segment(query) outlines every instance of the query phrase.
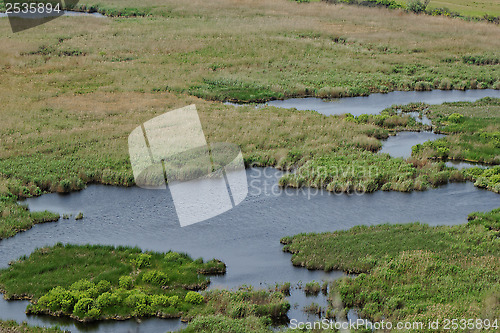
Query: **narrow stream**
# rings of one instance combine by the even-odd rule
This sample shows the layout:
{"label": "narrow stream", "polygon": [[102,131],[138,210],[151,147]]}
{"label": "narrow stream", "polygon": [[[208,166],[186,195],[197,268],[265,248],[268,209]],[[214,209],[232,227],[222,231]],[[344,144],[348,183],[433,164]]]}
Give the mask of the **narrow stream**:
{"label": "narrow stream", "polygon": [[[0,267],[7,267],[8,262],[29,254],[38,247],[53,245],[58,242],[81,244],[97,244],[137,246],[145,250],[186,252],[194,258],[201,257],[207,260],[215,257],[227,263],[227,273],[223,276],[212,277],[209,289],[217,288],[235,289],[242,285],[252,285],[257,288],[267,288],[281,282],[290,282],[293,286],[311,281],[331,281],[346,275],[338,271],[331,272],[313,271],[291,266],[289,254],[283,253],[279,241],[281,237],[304,232],[319,232],[349,229],[357,225],[373,225],[383,223],[405,223],[418,221],[432,225],[448,225],[465,223],[468,213],[475,211],[489,211],[499,206],[498,195],[475,187],[470,183],[456,183],[423,192],[402,193],[396,192],[380,192],[360,195],[335,194],[317,189],[280,189],[277,183],[282,173],[272,168],[256,168],[247,170],[249,194],[243,203],[230,211],[201,223],[181,228],[177,219],[170,191],[151,191],[135,187],[127,188],[93,185],[82,191],[67,195],[49,194],[25,200],[32,212],[45,210],[74,215],[81,211],[85,217],[80,222],[73,219],[39,225],[14,237],[0,241]],[[355,115],[366,113],[376,114],[388,106],[420,101],[433,104],[456,101],[471,101],[488,96],[500,98],[500,90],[470,90],[465,91],[397,92],[325,102],[315,98],[293,99],[266,103],[271,105],[302,110],[315,110],[324,114],[351,113]],[[72,332],[107,332],[111,333],[134,332],[162,332],[178,330],[185,325],[178,320],[155,319],[99,322],[94,324],[79,324],[71,320],[41,316],[27,316],[24,312],[28,301],[8,301],[0,299],[0,319],[25,321],[32,325],[49,326],[57,325]],[[435,140],[444,136],[428,132],[403,132],[386,140],[381,151],[395,157],[410,157],[412,146],[430,140]],[[288,317],[302,321],[314,320],[315,316],[304,313],[302,308],[314,302],[326,308],[326,296],[306,297],[302,289],[292,289],[289,299],[292,306]],[[457,168],[471,167],[471,164],[459,162]],[[196,184],[192,184],[192,191],[196,191]]]}
{"label": "narrow stream", "polygon": [[410,103],[421,102],[429,104],[441,104],[446,102],[473,101],[486,97],[495,97],[500,98],[500,90],[486,89],[482,90],[468,90],[464,91],[458,90],[452,90],[446,91],[442,90],[422,91],[396,91],[385,94],[374,94],[364,97],[354,97],[329,100],[325,100],[318,98],[295,98],[271,101],[264,104],[284,108],[295,108],[298,110],[313,110],[325,115],[334,115],[350,113],[356,116],[363,114],[378,114],[383,110],[393,105],[405,105]]}

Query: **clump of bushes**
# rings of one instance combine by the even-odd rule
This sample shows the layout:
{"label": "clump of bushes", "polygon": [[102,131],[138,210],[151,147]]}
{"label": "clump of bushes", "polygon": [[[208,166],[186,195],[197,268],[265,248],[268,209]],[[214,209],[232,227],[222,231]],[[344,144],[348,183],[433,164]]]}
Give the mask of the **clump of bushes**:
{"label": "clump of bushes", "polygon": [[166,274],[160,271],[154,270],[150,270],[143,275],[142,280],[148,283],[150,283],[159,286],[163,286],[167,285],[168,281],[168,278]]}
{"label": "clump of bushes", "polygon": [[198,305],[204,302],[204,297],[200,294],[196,292],[192,291],[190,291],[186,294],[185,299],[185,301],[192,304]]}
{"label": "clump of bushes", "polygon": [[[137,248],[85,245],[59,244],[52,247],[39,249],[29,256],[12,263],[9,268],[0,270],[0,288],[6,291],[7,298],[16,298],[20,295],[33,295],[32,304],[28,305],[27,313],[67,316],[80,321],[90,321],[111,318],[147,317],[151,316],[168,317],[179,317],[195,307],[203,303],[203,295],[189,290],[206,288],[209,279],[203,275],[215,267],[226,267],[221,261],[213,260],[208,265],[201,259],[193,260],[188,255],[171,252],[166,254],[152,252],[144,253]],[[75,271],[83,278],[77,281]]]}

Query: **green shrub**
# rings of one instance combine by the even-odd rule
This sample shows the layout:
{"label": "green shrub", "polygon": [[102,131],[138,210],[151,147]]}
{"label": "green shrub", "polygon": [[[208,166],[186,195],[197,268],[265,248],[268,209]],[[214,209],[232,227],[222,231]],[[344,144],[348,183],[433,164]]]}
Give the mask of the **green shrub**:
{"label": "green shrub", "polygon": [[88,315],[90,309],[94,308],[94,300],[90,298],[82,298],[76,303],[74,307],[73,314],[77,316],[78,317],[83,318]]}
{"label": "green shrub", "polygon": [[74,283],[70,286],[70,290],[79,291],[86,291],[92,288],[96,287],[94,283],[88,280],[82,279],[84,280],[80,280]]}
{"label": "green shrub", "polygon": [[192,304],[198,305],[204,302],[204,297],[200,294],[196,292],[192,291],[190,291],[186,294],[185,299],[185,301]]}
{"label": "green shrub", "polygon": [[119,279],[119,287],[125,289],[129,290],[132,289],[133,285],[133,281],[132,277],[128,276],[121,276]]}
{"label": "green shrub", "polygon": [[462,123],[464,120],[464,116],[458,113],[454,113],[447,117],[448,121],[450,121],[454,123]]}
{"label": "green shrub", "polygon": [[145,273],[142,278],[143,281],[149,283],[159,286],[163,286],[167,285],[168,281],[168,278],[166,274],[160,271],[154,270],[152,270]]}
{"label": "green shrub", "polygon": [[151,264],[151,255],[144,253],[142,253],[137,255],[132,259],[132,263],[138,268],[140,268],[149,267]]}
{"label": "green shrub", "polygon": [[108,292],[104,292],[103,294],[99,295],[97,299],[96,300],[96,306],[101,309],[102,309],[118,304],[119,302],[118,296],[112,293]]}
{"label": "green shrub", "polygon": [[170,306],[169,297],[165,295],[153,295],[151,298],[151,302],[153,306],[157,306],[166,307]]}
{"label": "green shrub", "polygon": [[171,306],[176,307],[180,304],[180,300],[179,296],[171,296],[168,298],[168,302]]}
{"label": "green shrub", "polygon": [[100,280],[102,281],[99,281],[96,287],[100,295],[101,293],[107,292],[111,290],[111,284],[109,281],[105,280]]}
{"label": "green shrub", "polygon": [[425,12],[429,2],[429,0],[426,0],[422,2],[421,0],[411,0],[407,3],[407,7],[406,5],[407,10],[411,11],[415,13],[421,13]]}

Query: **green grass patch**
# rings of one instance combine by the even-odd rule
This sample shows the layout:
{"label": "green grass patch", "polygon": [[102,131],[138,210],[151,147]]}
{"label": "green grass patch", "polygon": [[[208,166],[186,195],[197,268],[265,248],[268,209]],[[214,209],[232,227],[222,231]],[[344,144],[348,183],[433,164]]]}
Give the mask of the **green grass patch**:
{"label": "green grass patch", "polygon": [[63,333],[64,331],[57,328],[49,328],[29,326],[25,323],[18,324],[17,322],[13,321],[0,321],[0,332],[11,333]]}
{"label": "green grass patch", "polygon": [[275,99],[283,98],[283,93],[272,91],[268,88],[254,84],[230,80],[226,80],[222,79],[218,80],[205,79],[201,85],[196,85],[189,88],[189,93],[198,97],[209,100],[225,101],[246,102],[263,102]]}
{"label": "green grass patch", "polygon": [[414,147],[412,155],[427,158],[460,160],[493,164],[500,164],[500,99],[490,98],[485,98],[479,101],[466,103],[462,102],[456,103],[446,103],[440,106],[430,106],[426,113],[432,121],[436,131],[441,133],[448,134],[448,136],[434,141],[430,141]]}
{"label": "green grass patch", "polygon": [[77,320],[86,321],[105,319],[122,319],[132,317],[179,317],[191,309],[200,306],[204,301],[203,296],[192,291],[207,288],[210,279],[204,274],[225,274],[225,264],[215,259],[205,263],[201,259],[193,260],[188,255],[171,252],[166,253],[144,252],[136,248],[87,245],[83,246],[58,244],[52,247],[38,249],[28,257],[23,257],[11,263],[9,267],[0,271],[0,286],[8,299],[29,298],[32,302],[26,310],[30,313],[68,316]]}
{"label": "green grass patch", "polygon": [[293,254],[292,264],[313,269],[339,269],[349,272],[361,273],[356,277],[340,280],[335,283],[335,291],[339,292],[346,308],[359,308],[361,315],[372,320],[413,321],[441,320],[445,318],[461,318],[465,315],[491,320],[498,318],[500,310],[498,299],[500,292],[498,285],[500,278],[499,208],[489,213],[474,213],[469,216],[469,223],[465,225],[432,227],[420,224],[365,226],[355,227],[347,231],[316,234],[303,234],[283,238],[284,250]]}
{"label": "green grass patch", "polygon": [[12,200],[5,202],[0,201],[0,239],[10,237],[21,231],[29,230],[34,225],[39,223],[54,222],[58,221],[60,219],[60,215],[46,211],[42,212],[30,212],[25,206],[19,205],[14,201]]}
{"label": "green grass patch", "polygon": [[279,181],[280,186],[289,187],[304,187],[323,188],[333,192],[348,192],[369,193],[380,190],[409,192],[415,190],[422,190],[447,183],[449,181],[464,181],[464,177],[459,171],[446,167],[442,164],[414,160],[412,164],[400,158],[392,158],[386,154],[375,154],[367,151],[357,150],[340,150],[329,155],[311,159],[293,173],[285,175]]}

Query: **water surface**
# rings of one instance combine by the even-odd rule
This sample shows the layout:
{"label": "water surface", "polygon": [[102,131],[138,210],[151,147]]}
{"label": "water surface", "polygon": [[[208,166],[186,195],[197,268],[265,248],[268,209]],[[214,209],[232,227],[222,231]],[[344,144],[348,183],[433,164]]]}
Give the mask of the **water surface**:
{"label": "water surface", "polygon": [[486,97],[495,97],[500,98],[500,90],[486,89],[482,90],[468,90],[464,91],[458,90],[406,91],[396,91],[385,94],[372,94],[368,96],[358,97],[343,98],[331,100],[325,100],[318,98],[293,98],[282,100],[277,100],[264,103],[268,105],[285,108],[295,108],[299,110],[313,110],[325,115],[334,115],[350,113],[356,116],[363,114],[378,114],[384,109],[396,104],[401,105],[412,103],[421,102],[429,104],[441,104],[446,102],[473,101]]}
{"label": "water surface", "polygon": [[[147,190],[135,187],[125,188],[97,185],[91,185],[85,190],[67,195],[49,194],[26,200],[32,211],[47,210],[76,214],[81,211],[85,217],[78,222],[73,219],[38,225],[11,238],[0,241],[0,267],[6,267],[9,261],[31,253],[37,247],[53,245],[58,242],[82,244],[86,243],[137,246],[145,250],[164,251],[172,250],[186,252],[195,258],[202,257],[207,260],[214,257],[223,260],[227,265],[227,275],[212,278],[212,287],[233,288],[243,284],[263,287],[279,282],[304,283],[310,281],[334,280],[344,275],[341,271],[328,273],[293,267],[290,261],[290,255],[282,252],[281,237],[302,232],[319,232],[347,229],[357,225],[373,225],[383,223],[405,223],[418,221],[436,225],[447,225],[465,223],[468,213],[475,211],[488,211],[498,207],[500,202],[497,194],[476,188],[470,183],[456,183],[423,192],[404,193],[380,191],[372,194],[356,195],[337,194],[313,189],[290,189],[282,190],[276,185],[281,173],[271,168],[246,170],[249,183],[249,195],[244,202],[232,210],[204,222],[181,228],[177,219],[171,197],[168,191]],[[151,319],[139,325],[134,321],[115,323],[102,323],[89,329],[93,332],[122,332],[129,329],[139,332],[159,332],[178,327],[178,321]],[[43,320],[38,317],[26,317],[24,313],[25,303],[0,301],[0,319],[33,320]],[[290,318],[301,318],[301,311],[291,311]]]}
{"label": "water surface", "polygon": [[422,144],[427,141],[431,141],[436,140],[440,138],[445,137],[445,135],[432,133],[433,132],[400,132],[394,136],[390,136],[387,140],[383,140],[382,143],[383,144],[380,153],[386,153],[393,157],[399,157],[406,158],[411,157],[412,147],[418,144]]}

